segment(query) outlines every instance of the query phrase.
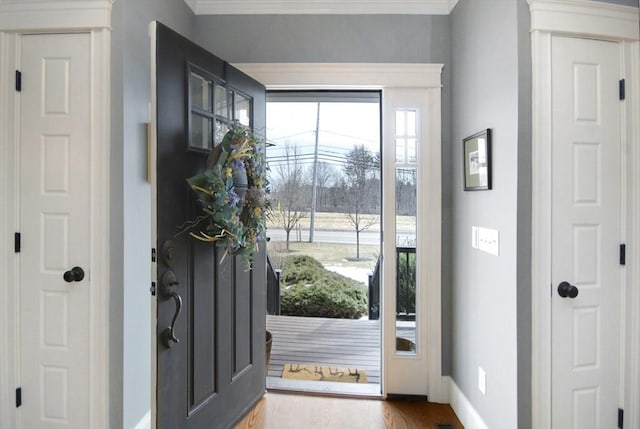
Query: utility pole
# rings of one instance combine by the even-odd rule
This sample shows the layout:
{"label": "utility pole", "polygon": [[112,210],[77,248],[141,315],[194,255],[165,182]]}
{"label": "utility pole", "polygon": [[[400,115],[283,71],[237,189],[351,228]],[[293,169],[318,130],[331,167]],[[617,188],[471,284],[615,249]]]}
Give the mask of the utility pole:
{"label": "utility pole", "polygon": [[315,144],[314,157],[312,177],[312,188],[311,207],[310,222],[309,243],[313,243],[314,238],[315,218],[316,207],[317,189],[317,176],[318,154],[319,134],[320,112],[320,101],[317,104],[317,113],[315,135]]}

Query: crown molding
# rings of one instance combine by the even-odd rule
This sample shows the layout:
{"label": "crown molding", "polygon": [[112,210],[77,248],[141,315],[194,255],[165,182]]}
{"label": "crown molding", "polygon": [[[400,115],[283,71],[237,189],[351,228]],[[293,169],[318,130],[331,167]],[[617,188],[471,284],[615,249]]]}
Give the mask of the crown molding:
{"label": "crown molding", "polygon": [[67,0],[63,1],[49,0],[32,1],[16,0],[0,0],[0,31],[20,31],[46,29],[77,29],[100,28],[110,28],[111,22],[111,12],[113,0],[93,0],[81,1]]}
{"label": "crown molding", "polygon": [[288,15],[292,14],[313,15],[332,14],[336,15],[355,14],[397,14],[420,15],[448,15],[455,6],[459,0],[184,0],[196,15]]}
{"label": "crown molding", "polygon": [[639,8],[608,3],[584,0],[528,0],[531,13],[531,31],[546,31],[556,33],[568,33],[587,36],[629,40],[639,40]]}

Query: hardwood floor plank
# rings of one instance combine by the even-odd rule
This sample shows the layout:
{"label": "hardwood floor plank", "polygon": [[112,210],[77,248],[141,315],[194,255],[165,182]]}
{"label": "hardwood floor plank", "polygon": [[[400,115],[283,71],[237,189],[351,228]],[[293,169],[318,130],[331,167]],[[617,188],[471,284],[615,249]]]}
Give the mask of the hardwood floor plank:
{"label": "hardwood floor plank", "polygon": [[353,399],[273,393],[269,393],[237,424],[236,429],[344,429],[437,429],[437,424],[451,424],[457,429],[464,429],[449,405],[428,403],[424,401]]}

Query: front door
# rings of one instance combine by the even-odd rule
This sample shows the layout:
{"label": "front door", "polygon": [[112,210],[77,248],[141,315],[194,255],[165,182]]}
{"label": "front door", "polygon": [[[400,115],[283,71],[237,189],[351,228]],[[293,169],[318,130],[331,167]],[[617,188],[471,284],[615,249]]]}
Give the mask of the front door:
{"label": "front door", "polygon": [[618,98],[619,64],[619,49],[617,43],[555,36],[552,43],[553,120],[552,163],[552,399],[552,428],[616,428],[619,404],[622,267],[619,261],[619,247],[622,241],[622,173],[620,125],[620,102]]}
{"label": "front door", "polygon": [[90,307],[92,291],[90,241],[90,150],[91,134],[90,47],[90,34],[48,34],[21,36],[21,60],[22,84],[20,114],[19,206],[21,239],[19,258],[19,326],[20,362],[19,369],[22,398],[18,419],[20,428],[87,428],[92,425],[89,419],[90,397]]}
{"label": "front door", "polygon": [[208,52],[160,24],[156,24],[157,151],[156,166],[156,237],[158,294],[157,301],[157,428],[230,428],[265,392],[266,253],[263,246],[254,256],[253,269],[249,270],[242,260],[225,254],[225,249],[209,243],[202,243],[181,232],[188,220],[196,219],[200,208],[185,179],[204,171],[209,151],[220,141],[231,121],[238,120],[263,134],[265,117],[265,90],[263,86]]}

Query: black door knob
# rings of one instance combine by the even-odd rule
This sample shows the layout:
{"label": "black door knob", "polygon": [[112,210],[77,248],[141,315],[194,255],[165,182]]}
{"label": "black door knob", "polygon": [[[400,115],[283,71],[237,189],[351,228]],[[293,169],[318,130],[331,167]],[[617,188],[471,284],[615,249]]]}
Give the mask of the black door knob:
{"label": "black door knob", "polygon": [[577,287],[565,281],[562,281],[558,286],[558,293],[561,297],[566,298],[566,297],[573,298],[577,297],[579,292],[579,291]]}
{"label": "black door knob", "polygon": [[84,270],[80,267],[75,266],[77,267],[74,267],[70,270],[65,272],[63,276],[64,280],[67,282],[74,282],[74,281],[78,282],[84,279],[85,275],[85,274]]}

